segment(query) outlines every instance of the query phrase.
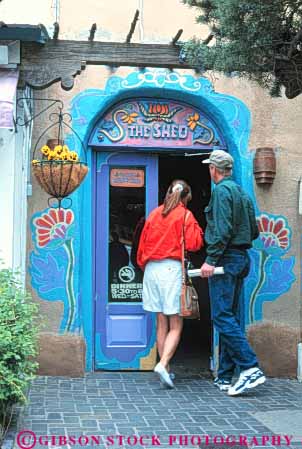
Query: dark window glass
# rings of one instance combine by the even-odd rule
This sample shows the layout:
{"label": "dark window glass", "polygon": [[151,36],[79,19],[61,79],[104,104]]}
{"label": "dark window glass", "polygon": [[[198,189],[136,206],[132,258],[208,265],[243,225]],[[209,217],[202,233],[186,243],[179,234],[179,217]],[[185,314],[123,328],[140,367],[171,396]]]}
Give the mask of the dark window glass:
{"label": "dark window glass", "polygon": [[145,183],[145,167],[126,167],[111,167],[110,172],[109,205],[109,228],[110,232],[109,249],[109,302],[141,302],[142,298],[142,273],[136,263],[136,254],[140,232],[143,226],[145,215],[145,198],[146,194]]}

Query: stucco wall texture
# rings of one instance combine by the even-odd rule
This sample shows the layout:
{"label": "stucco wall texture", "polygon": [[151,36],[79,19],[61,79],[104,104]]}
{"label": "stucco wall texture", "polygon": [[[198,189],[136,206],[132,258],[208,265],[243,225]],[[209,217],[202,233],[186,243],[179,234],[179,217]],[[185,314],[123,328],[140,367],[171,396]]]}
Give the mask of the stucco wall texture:
{"label": "stucco wall texture", "polygon": [[[254,152],[257,147],[269,146],[275,148],[277,163],[277,171],[274,183],[270,188],[254,186],[259,208],[268,213],[285,216],[292,231],[291,249],[288,254],[296,257],[294,272],[297,278],[290,290],[275,301],[264,303],[263,318],[301,329],[301,238],[301,218],[298,214],[298,200],[299,180],[302,175],[301,153],[302,131],[302,95],[290,101],[284,97],[276,99],[271,98],[268,93],[254,83],[240,78],[227,78],[218,74],[211,74],[210,78],[216,91],[235,96],[244,102],[251,112],[252,122],[249,150]],[[53,22],[58,18],[60,25],[60,39],[87,39],[92,22],[97,24],[98,28],[94,39],[108,41],[125,41],[135,10],[139,8],[140,16],[132,41],[137,42],[169,42],[180,27],[185,30],[180,40],[185,40],[195,35],[203,39],[207,34],[207,29],[195,23],[196,10],[185,7],[179,0],[128,0],[124,2],[117,0],[105,0],[96,2],[92,0],[77,3],[75,8],[73,0],[67,0],[63,2],[30,0],[23,7],[18,0],[11,0],[2,13],[2,20],[8,23],[44,23],[51,34]],[[63,91],[58,83],[35,94],[39,97],[62,99],[67,111],[73,97],[86,89],[96,88],[103,89],[112,72],[108,67],[88,66],[75,80],[74,88],[68,92]],[[59,325],[62,308],[59,302],[39,301],[43,313],[46,317],[46,328],[50,331],[56,331]],[[47,206],[47,197],[32,178],[33,188],[33,195],[29,200],[28,217]],[[49,125],[48,115],[45,114],[36,120],[33,136],[33,145],[43,129]],[[124,67],[114,70],[114,75],[126,77],[134,68]],[[193,71],[181,70],[177,72],[196,76]],[[29,230],[28,249],[32,248],[30,231]],[[42,108],[42,104],[37,102],[36,111]]]}
{"label": "stucco wall texture", "polygon": [[[249,151],[254,151],[259,147],[270,146],[275,149],[277,165],[275,181],[271,187],[255,186],[255,191],[259,209],[272,214],[285,216],[292,231],[291,248],[287,255],[293,255],[296,259],[294,271],[296,280],[289,292],[280,296],[276,301],[264,303],[263,312],[263,318],[289,325],[297,328],[301,328],[301,320],[300,275],[301,271],[300,256],[301,232],[301,218],[298,213],[298,207],[299,179],[302,174],[299,150],[302,142],[302,130],[299,125],[302,121],[302,99],[299,97],[293,100],[289,100],[285,98],[275,99],[270,97],[268,93],[255,84],[239,78],[228,78],[215,74],[214,87],[217,92],[229,94],[241,99],[251,111],[252,123]],[[64,103],[67,111],[73,97],[85,89],[93,88],[103,89],[107,81],[112,74],[108,68],[88,66],[75,80],[75,87],[67,93],[57,84],[43,91],[41,95],[50,98],[60,98]],[[29,202],[30,207],[29,216],[36,211],[45,208],[47,203],[47,197],[35,183],[33,179],[33,196]],[[57,303],[51,303],[52,310],[43,300],[43,307],[48,309],[47,313],[49,317],[51,330],[57,325],[55,317],[60,311]],[[36,124],[33,138],[33,142],[48,124],[48,117],[44,116]],[[124,77],[134,69],[125,67],[115,70],[114,75]],[[177,72],[194,75],[192,71],[182,70]]]}

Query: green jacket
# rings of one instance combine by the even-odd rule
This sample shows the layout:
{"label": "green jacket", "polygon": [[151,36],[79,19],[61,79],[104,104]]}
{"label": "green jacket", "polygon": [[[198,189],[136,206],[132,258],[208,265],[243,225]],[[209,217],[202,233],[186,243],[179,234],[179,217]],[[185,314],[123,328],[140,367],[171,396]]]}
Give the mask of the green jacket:
{"label": "green jacket", "polygon": [[206,263],[216,266],[218,261],[228,246],[242,246],[249,249],[252,245],[252,241],[258,237],[259,233],[255,216],[255,210],[252,201],[246,193],[229,177],[226,177],[217,184],[212,193],[210,203],[205,209],[207,224],[205,235],[205,239],[207,246],[207,254]]}

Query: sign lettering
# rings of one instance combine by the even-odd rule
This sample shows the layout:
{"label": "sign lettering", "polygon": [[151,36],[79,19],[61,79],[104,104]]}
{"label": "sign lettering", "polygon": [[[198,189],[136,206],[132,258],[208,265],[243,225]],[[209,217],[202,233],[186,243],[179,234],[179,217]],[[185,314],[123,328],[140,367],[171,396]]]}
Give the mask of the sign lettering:
{"label": "sign lettering", "polygon": [[226,148],[222,135],[216,125],[204,114],[200,111],[190,106],[173,101],[161,100],[142,99],[135,101],[128,101],[117,105],[104,116],[96,126],[92,134],[89,145],[96,146],[139,147],[163,148],[201,149],[212,150],[214,146],[222,148]]}

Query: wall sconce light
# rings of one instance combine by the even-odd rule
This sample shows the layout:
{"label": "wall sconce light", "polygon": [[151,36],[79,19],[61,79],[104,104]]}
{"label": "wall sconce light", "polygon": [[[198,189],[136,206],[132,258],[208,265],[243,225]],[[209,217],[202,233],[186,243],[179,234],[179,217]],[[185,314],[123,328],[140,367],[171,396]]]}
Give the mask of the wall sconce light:
{"label": "wall sconce light", "polygon": [[273,148],[267,147],[256,148],[256,151],[253,163],[253,171],[255,179],[257,184],[262,185],[268,185],[273,184],[274,179],[276,174],[276,160],[275,153]]}

